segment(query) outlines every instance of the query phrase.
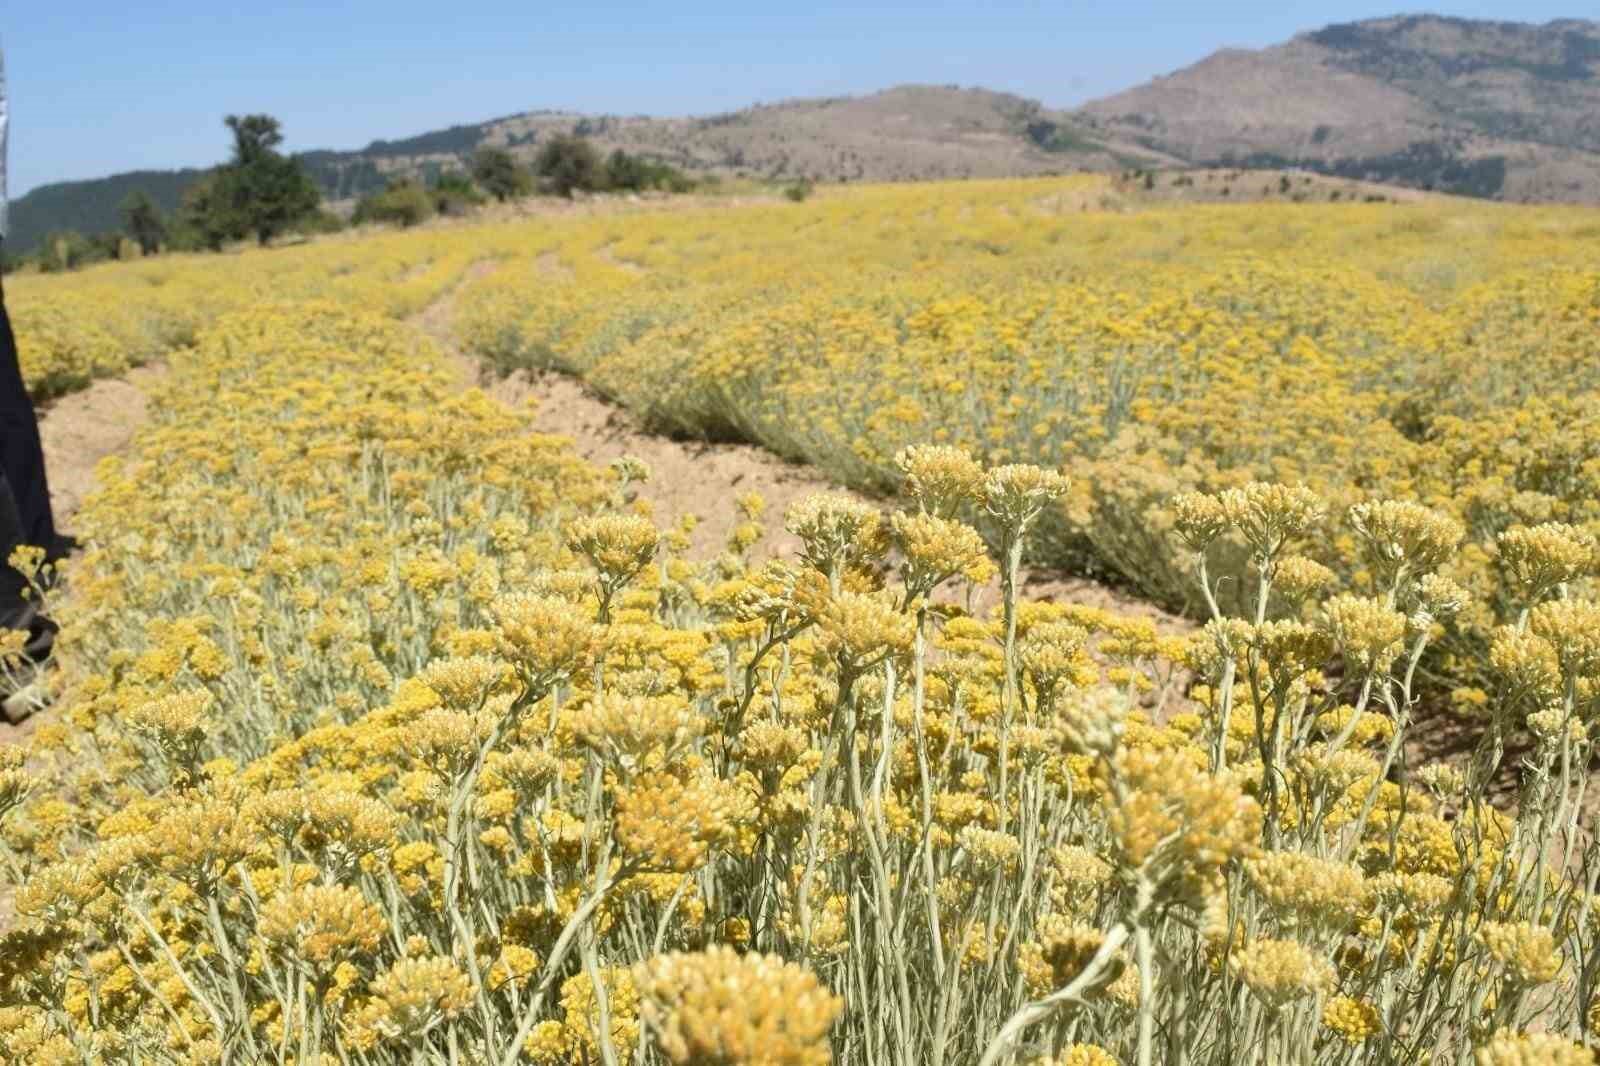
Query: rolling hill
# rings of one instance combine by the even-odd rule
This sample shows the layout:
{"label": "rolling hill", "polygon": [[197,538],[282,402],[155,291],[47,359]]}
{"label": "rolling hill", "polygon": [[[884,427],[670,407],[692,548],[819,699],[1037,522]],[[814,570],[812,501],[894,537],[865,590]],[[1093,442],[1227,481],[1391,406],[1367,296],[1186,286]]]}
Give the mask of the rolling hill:
{"label": "rolling hill", "polygon": [[1600,23],[1566,19],[1540,25],[1422,16],[1402,16],[1326,27],[1264,50],[1223,50],[1183,70],[1091,104],[1074,116],[1102,137],[1128,140],[1199,165],[1295,167],[1503,200],[1600,201]]}
{"label": "rolling hill", "polygon": [[[498,145],[527,160],[544,139],[560,134],[580,133],[606,152],[618,149],[663,160],[688,171],[784,180],[808,177],[825,181],[884,181],[990,177],[1182,164],[1164,153],[1111,137],[1090,135],[1079,119],[1015,95],[949,86],[902,86],[866,96],[794,100],[705,117],[659,118],[534,111],[392,141],[376,141],[357,151],[313,151],[300,154],[327,198],[340,208],[400,175],[429,175],[463,166],[479,145]],[[176,207],[181,189],[199,174],[194,171],[136,173],[39,187],[12,204],[13,246],[27,250],[51,230],[70,228],[92,233],[118,226],[117,205],[132,188],[143,187],[167,210]]]}
{"label": "rolling hill", "polygon": [[[1224,49],[1178,72],[1067,112],[1012,94],[951,86],[902,86],[865,96],[793,100],[704,117],[660,118],[532,111],[345,151],[319,150],[301,155],[329,200],[342,207],[400,175],[427,175],[462,166],[479,145],[499,145],[526,159],[550,136],[578,132],[607,152],[617,148],[669,162],[692,172],[787,180],[884,181],[1013,176],[1080,170],[1205,167],[1306,169],[1329,175],[1498,199],[1600,202],[1600,23],[1566,19],[1541,25],[1422,16],[1398,17],[1329,26],[1261,50]],[[40,187],[13,204],[11,245],[26,250],[52,229],[105,230],[118,225],[117,207],[129,190],[143,187],[169,210],[197,171],[141,172]]]}

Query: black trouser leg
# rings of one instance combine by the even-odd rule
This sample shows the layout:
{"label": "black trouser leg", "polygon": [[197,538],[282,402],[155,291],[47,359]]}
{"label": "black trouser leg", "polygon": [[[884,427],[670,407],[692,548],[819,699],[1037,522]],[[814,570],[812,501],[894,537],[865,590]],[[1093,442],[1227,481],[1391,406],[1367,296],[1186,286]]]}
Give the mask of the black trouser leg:
{"label": "black trouser leg", "polygon": [[50,619],[39,613],[40,605],[30,594],[27,582],[23,575],[3,562],[18,545],[25,542],[21,539],[21,523],[13,497],[4,475],[0,473],[0,629],[25,630],[28,635],[22,649],[25,658],[36,664],[43,663],[52,653],[58,626]]}
{"label": "black trouser leg", "polygon": [[23,543],[21,522],[6,476],[0,471],[0,628],[22,628],[13,624],[23,615],[25,603],[23,593],[27,585],[22,575],[5,563],[14,549]]}
{"label": "black trouser leg", "polygon": [[55,528],[37,419],[22,377],[14,334],[4,304],[4,290],[0,287],[0,471],[8,481],[21,527],[23,543],[43,547],[53,558],[58,552],[59,539]]}

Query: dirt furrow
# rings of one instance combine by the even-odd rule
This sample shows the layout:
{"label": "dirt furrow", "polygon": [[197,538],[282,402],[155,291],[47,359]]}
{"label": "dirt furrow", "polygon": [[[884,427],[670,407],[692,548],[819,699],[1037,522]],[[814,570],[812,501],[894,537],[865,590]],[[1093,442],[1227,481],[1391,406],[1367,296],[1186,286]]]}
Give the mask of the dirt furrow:
{"label": "dirt furrow", "polygon": [[60,398],[40,414],[40,427],[53,506],[58,525],[70,532],[71,519],[96,484],[95,471],[101,459],[124,451],[148,415],[148,394],[151,387],[166,377],[165,365],[153,364],[136,368],[122,377],[95,380],[86,388]]}

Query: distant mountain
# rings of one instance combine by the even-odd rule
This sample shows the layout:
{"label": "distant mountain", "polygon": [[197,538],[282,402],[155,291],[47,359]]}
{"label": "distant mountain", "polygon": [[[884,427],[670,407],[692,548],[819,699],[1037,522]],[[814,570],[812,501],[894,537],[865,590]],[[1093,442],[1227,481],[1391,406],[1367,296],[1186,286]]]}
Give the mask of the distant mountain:
{"label": "distant mountain", "polygon": [[183,189],[199,177],[202,171],[189,169],[170,171],[135,171],[100,179],[58,183],[38,187],[11,204],[8,233],[5,239],[7,253],[32,251],[49,232],[68,229],[91,233],[121,228],[120,206],[129,194],[143,189],[166,210],[176,207]]}
{"label": "distant mountain", "polygon": [[[344,207],[398,175],[425,176],[464,166],[477,146],[499,145],[526,159],[554,134],[580,133],[606,152],[619,148],[698,172],[784,179],[888,181],[1180,167],[1304,168],[1325,174],[1498,199],[1600,202],[1600,23],[1567,19],[1539,25],[1465,20],[1423,15],[1333,25],[1259,51],[1224,49],[1193,66],[1068,112],[1011,94],[950,86],[902,86],[866,96],[793,100],[704,117],[667,119],[534,111],[370,145],[357,151],[312,151],[302,156],[329,200]],[[169,211],[197,171],[141,172],[41,187],[12,205],[12,248],[25,251],[52,229],[98,232],[118,226],[117,207],[130,190],[142,187]]]}
{"label": "distant mountain", "polygon": [[1075,115],[1099,137],[1128,140],[1198,165],[1297,166],[1345,177],[1357,177],[1504,200],[1600,201],[1600,22],[1560,20],[1541,25],[1479,21],[1422,15],[1333,25],[1260,51],[1223,50],[1186,69],[1085,106]]}
{"label": "distant mountain", "polygon": [[[88,234],[121,228],[120,205],[131,192],[143,189],[166,213],[179,206],[182,191],[206,172],[192,168],[170,171],[135,171],[98,179],[63,182],[38,187],[11,204],[9,244],[15,252],[31,250],[50,232],[71,229]],[[300,156],[327,198],[336,202],[351,200],[384,187],[390,173],[434,172],[447,166],[459,166],[488,135],[488,124],[477,124],[424,134],[400,141],[376,141],[358,152],[310,151]]]}
{"label": "distant mountain", "polygon": [[[479,145],[498,145],[527,160],[549,136],[574,133],[587,137],[603,152],[619,149],[665,161],[692,172],[784,179],[880,181],[1003,176],[1176,164],[1180,161],[1139,145],[1088,132],[1079,120],[1020,97],[978,89],[907,85],[867,96],[786,101],[708,117],[667,119],[536,111],[391,141],[376,141],[359,151],[312,151],[300,155],[329,200],[340,206],[383,187],[392,176],[427,176],[464,167]],[[144,188],[166,211],[176,207],[181,191],[199,171],[127,173],[99,180],[57,183],[36,189],[12,204],[13,248],[27,251],[51,230],[66,229],[95,232],[117,227],[119,203],[134,188]]]}
{"label": "distant mountain", "polygon": [[615,148],[658,158],[687,170],[745,174],[762,178],[879,181],[1005,176],[1073,170],[1104,170],[1175,162],[1162,153],[1104,136],[1092,136],[1072,117],[1021,97],[982,89],[947,86],[901,86],[866,96],[794,100],[705,117],[668,119],[540,113],[520,115],[487,124],[490,142],[534,152],[540,139],[556,133],[578,132],[608,151]]}

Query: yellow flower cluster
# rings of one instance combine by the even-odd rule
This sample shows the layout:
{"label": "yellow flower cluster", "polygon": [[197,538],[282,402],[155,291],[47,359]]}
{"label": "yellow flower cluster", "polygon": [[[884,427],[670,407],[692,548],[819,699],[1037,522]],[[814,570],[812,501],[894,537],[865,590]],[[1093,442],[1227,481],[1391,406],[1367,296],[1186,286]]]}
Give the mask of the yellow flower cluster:
{"label": "yellow flower cluster", "polygon": [[643,964],[635,981],[644,998],[644,1017],[658,1032],[661,1049],[672,1062],[700,1066],[740,1066],[757,1063],[773,1066],[824,1066],[833,1060],[825,1039],[842,1004],[839,998],[820,987],[811,972],[780,959],[753,954],[740,955],[728,947],[715,947],[699,955],[661,955]]}

